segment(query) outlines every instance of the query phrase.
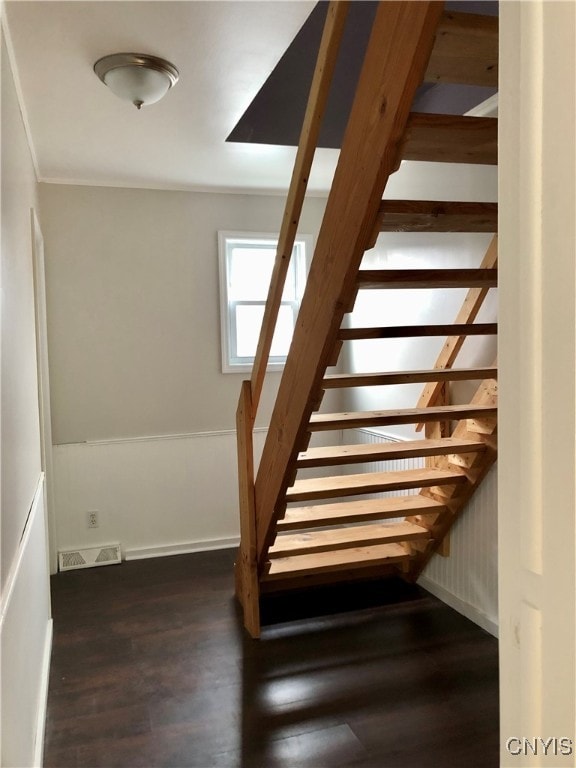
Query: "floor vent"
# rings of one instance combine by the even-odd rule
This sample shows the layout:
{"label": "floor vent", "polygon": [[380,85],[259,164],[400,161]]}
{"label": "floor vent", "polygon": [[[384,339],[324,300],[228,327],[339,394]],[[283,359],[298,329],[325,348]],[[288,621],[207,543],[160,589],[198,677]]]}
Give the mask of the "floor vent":
{"label": "floor vent", "polygon": [[64,551],[58,552],[59,566],[59,570],[62,571],[121,563],[122,558],[121,555],[121,548],[119,544],[112,544],[93,548]]}

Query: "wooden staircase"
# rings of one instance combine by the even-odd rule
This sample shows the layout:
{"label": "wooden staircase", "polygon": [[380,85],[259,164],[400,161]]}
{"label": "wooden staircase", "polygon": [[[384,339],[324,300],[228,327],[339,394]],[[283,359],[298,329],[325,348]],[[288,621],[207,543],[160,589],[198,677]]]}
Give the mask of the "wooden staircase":
{"label": "wooden staircase", "polygon": [[[237,595],[243,606],[246,630],[255,638],[260,634],[258,595],[266,591],[394,573],[415,581],[496,459],[497,367],[453,368],[465,338],[472,335],[492,336],[497,333],[497,324],[474,322],[488,291],[497,285],[497,240],[495,235],[478,269],[362,270],[361,259],[382,232],[464,232],[497,233],[497,205],[489,202],[382,201],[385,184],[402,159],[456,163],[497,163],[497,123],[495,119],[409,113],[417,86],[423,81],[497,85],[497,18],[445,12],[440,2],[383,2],[378,9],[313,260],[291,348],[283,374],[258,471],[254,472],[252,433],[284,282],[348,3],[330,3],[278,246],[278,252],[252,378],[243,383],[237,415],[240,498],[241,544],[236,569]],[[452,324],[349,328],[342,325],[361,290],[438,289],[468,288],[462,308]],[[347,341],[413,337],[447,337],[433,369],[375,373],[327,374]],[[364,412],[323,413],[320,409],[325,390],[417,383],[425,385],[415,408]],[[308,447],[312,433],[410,424],[425,432],[422,439],[389,443]],[[354,465],[419,458],[421,468],[353,473]],[[450,403],[450,383],[457,381],[479,382],[469,404]],[[299,477],[313,467],[324,473],[321,477]]]}

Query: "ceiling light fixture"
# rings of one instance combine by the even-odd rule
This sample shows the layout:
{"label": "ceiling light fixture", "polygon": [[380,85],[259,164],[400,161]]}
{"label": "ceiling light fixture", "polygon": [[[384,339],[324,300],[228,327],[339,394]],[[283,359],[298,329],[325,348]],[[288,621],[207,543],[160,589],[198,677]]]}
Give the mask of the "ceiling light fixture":
{"label": "ceiling light fixture", "polygon": [[101,81],[106,85],[119,97],[130,101],[139,109],[143,106],[158,102],[178,80],[179,74],[175,66],[164,59],[145,54],[135,53],[119,53],[101,57],[94,65],[94,71]]}

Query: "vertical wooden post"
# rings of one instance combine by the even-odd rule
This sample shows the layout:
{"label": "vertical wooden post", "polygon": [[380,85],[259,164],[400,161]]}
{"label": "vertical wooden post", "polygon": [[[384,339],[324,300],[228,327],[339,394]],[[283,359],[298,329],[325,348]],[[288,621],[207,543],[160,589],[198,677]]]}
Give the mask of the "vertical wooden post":
{"label": "vertical wooden post", "polygon": [[[425,435],[426,439],[437,439],[451,436],[451,426],[450,422],[429,422],[424,425]],[[435,402],[429,405],[450,405],[450,397],[447,383],[443,383],[438,392]],[[447,532],[436,552],[442,556],[447,558],[450,554],[450,534]],[[426,458],[426,466],[434,468],[444,466],[439,456],[431,456]]]}
{"label": "vertical wooden post", "polygon": [[250,636],[257,639],[260,635],[259,591],[256,550],[256,529],[254,487],[253,430],[251,383],[247,380],[243,381],[236,416],[240,519],[241,542],[236,567],[236,594],[243,607],[244,625]]}
{"label": "vertical wooden post", "polygon": [[308,182],[339,51],[349,6],[344,0],[332,0],[329,5],[302,127],[278,242],[276,259],[272,275],[251,377],[253,417],[255,418],[263,385],[287,273],[307,188]]}
{"label": "vertical wooden post", "polygon": [[[428,422],[424,424],[425,435],[426,439],[437,439],[450,437],[451,431],[451,423],[448,421],[440,422]],[[443,405],[450,405],[450,397],[447,383],[443,383],[437,394],[433,402],[429,403],[430,406]],[[426,458],[426,466],[433,467],[438,466],[438,457],[431,456]]]}

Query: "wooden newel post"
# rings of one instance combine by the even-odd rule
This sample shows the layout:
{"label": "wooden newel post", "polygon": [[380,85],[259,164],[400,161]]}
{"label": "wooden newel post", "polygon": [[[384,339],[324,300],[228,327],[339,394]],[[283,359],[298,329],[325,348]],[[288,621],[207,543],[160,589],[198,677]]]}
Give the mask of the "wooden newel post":
{"label": "wooden newel post", "polygon": [[251,381],[243,381],[236,416],[239,493],[241,542],[236,565],[236,595],[243,607],[244,625],[250,636],[257,639],[260,635],[259,590],[257,564],[255,505],[254,488],[253,427]]}

